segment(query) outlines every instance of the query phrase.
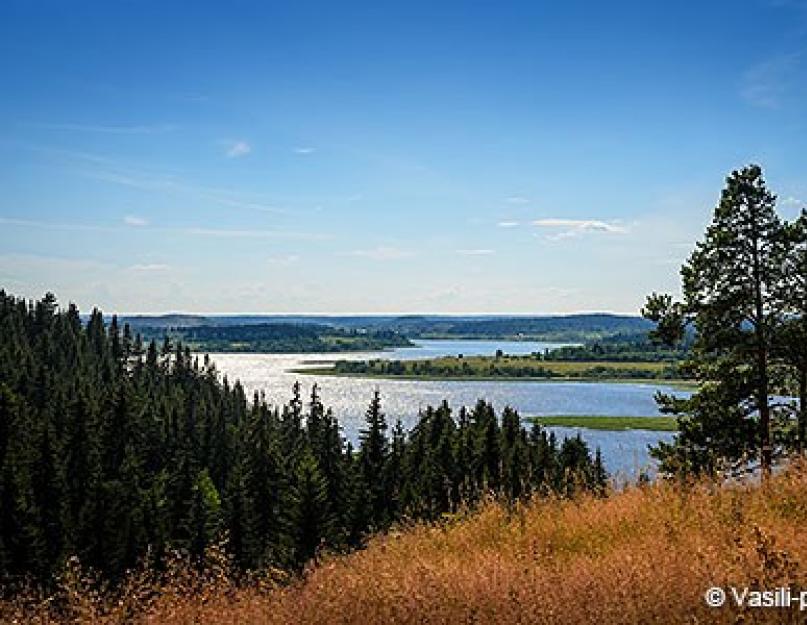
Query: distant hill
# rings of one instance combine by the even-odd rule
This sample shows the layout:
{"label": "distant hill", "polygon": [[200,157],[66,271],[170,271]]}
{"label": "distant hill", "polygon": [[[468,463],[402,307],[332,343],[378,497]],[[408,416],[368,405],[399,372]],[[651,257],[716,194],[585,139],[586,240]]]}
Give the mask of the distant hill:
{"label": "distant hill", "polygon": [[198,315],[175,313],[169,314],[152,316],[148,315],[124,316],[119,319],[121,324],[128,323],[133,330],[137,330],[143,328],[180,328],[195,327],[209,325],[216,325],[213,319]]}
{"label": "distant hill", "polygon": [[207,316],[176,314],[153,316],[140,315],[121,318],[123,322],[128,322],[133,329],[152,328],[185,328],[207,326],[217,327],[274,324],[314,325],[354,331],[392,331],[411,338],[521,339],[576,342],[625,335],[643,334],[653,327],[652,323],[640,317],[605,313],[586,313],[569,315],[547,316],[472,315],[466,316],[432,315],[375,316],[371,315],[239,315]]}
{"label": "distant hill", "polygon": [[[173,319],[162,317],[158,320],[165,325],[142,325],[133,327],[145,340],[161,340],[166,336],[179,341],[196,351],[215,352],[297,353],[328,352],[372,351],[413,345],[410,341],[399,333],[391,330],[374,330],[370,331],[341,328],[327,325],[307,323],[252,323],[233,325],[204,323],[200,325],[178,326],[172,324]],[[194,323],[204,317],[190,319]]]}
{"label": "distant hill", "polygon": [[621,334],[634,334],[652,329],[652,323],[638,316],[615,315],[603,313],[557,316],[529,317],[451,318],[431,318],[427,317],[399,318],[393,322],[392,328],[408,336],[423,337],[512,339],[525,338],[542,340],[573,341],[589,340]]}

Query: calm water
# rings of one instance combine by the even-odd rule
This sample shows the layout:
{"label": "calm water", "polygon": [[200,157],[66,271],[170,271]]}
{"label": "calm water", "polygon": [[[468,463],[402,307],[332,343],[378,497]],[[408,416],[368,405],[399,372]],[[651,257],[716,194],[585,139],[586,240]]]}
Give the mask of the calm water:
{"label": "calm water", "polygon": [[[659,414],[652,395],[659,389],[670,390],[662,385],[643,383],[468,381],[427,381],[348,378],[295,374],[288,370],[315,367],[334,360],[364,360],[374,358],[405,359],[427,358],[445,355],[493,355],[498,348],[509,354],[528,354],[559,346],[551,343],[492,341],[417,341],[417,348],[400,348],[385,352],[332,354],[210,354],[217,368],[231,380],[239,379],[249,393],[262,390],[271,404],[288,403],[294,381],[299,380],[307,394],[315,381],[319,386],[324,404],[332,408],[344,428],[344,435],[354,442],[363,423],[364,412],[374,390],[380,389],[384,409],[390,423],[399,418],[407,429],[415,423],[419,409],[447,400],[452,407],[471,406],[480,398],[488,400],[499,410],[508,404],[524,415],[585,414],[622,416],[645,416]],[[616,432],[580,430],[592,447],[600,446],[608,470],[630,476],[651,464],[646,447],[660,440],[671,440],[672,434],[643,431]],[[559,436],[576,434],[576,429],[554,428]]]}

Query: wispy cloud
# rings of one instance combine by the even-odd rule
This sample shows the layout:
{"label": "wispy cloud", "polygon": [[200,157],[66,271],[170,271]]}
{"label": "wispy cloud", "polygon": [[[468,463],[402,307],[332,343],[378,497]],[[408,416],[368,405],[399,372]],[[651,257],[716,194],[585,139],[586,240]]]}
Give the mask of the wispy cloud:
{"label": "wispy cloud", "polygon": [[193,196],[198,198],[215,202],[224,206],[277,214],[284,214],[288,212],[286,209],[262,202],[253,201],[241,192],[226,189],[212,188],[194,184],[180,180],[175,176],[128,170],[106,169],[95,169],[82,172],[86,176],[96,180],[149,191],[160,192],[170,192]]}
{"label": "wispy cloud", "polygon": [[223,205],[239,208],[256,210],[257,211],[276,214],[284,214],[288,212],[285,208],[254,202],[240,200],[218,196],[209,193],[208,198]]}
{"label": "wispy cloud", "polygon": [[523,196],[517,195],[508,196],[505,201],[510,204],[521,205],[530,203],[529,199]]}
{"label": "wispy cloud", "polygon": [[769,3],[771,7],[778,8],[787,8],[805,11],[807,11],[807,0],[770,0]]}
{"label": "wispy cloud", "polygon": [[153,263],[151,264],[136,264],[131,266],[130,268],[132,271],[143,272],[154,272],[167,271],[170,267],[165,264]]}
{"label": "wispy cloud", "polygon": [[140,125],[114,125],[92,124],[64,123],[31,123],[27,126],[58,131],[83,132],[109,134],[122,134],[143,135],[160,134],[170,132],[176,129],[176,125],[170,124]]}
{"label": "wispy cloud", "polygon": [[134,227],[144,227],[149,225],[149,221],[146,219],[138,216],[130,215],[126,215],[123,220],[126,225]]}
{"label": "wispy cloud", "polygon": [[509,221],[505,220],[507,221],[502,221],[498,222],[497,226],[503,228],[513,228],[518,226],[521,224],[517,221]]}
{"label": "wispy cloud", "polygon": [[283,256],[276,256],[267,258],[267,263],[271,265],[278,266],[288,266],[297,263],[301,258],[297,255],[287,255]]}
{"label": "wispy cloud", "polygon": [[198,93],[190,93],[186,94],[182,94],[176,97],[182,101],[196,103],[203,103],[209,101],[210,97],[204,94]]}
{"label": "wispy cloud", "polygon": [[[225,238],[305,240],[318,241],[327,240],[333,237],[329,234],[286,230],[244,229],[233,229],[206,227],[164,228],[152,228],[152,231],[198,236]],[[124,225],[118,226],[110,226],[98,224],[51,222],[4,217],[0,217],[0,225],[15,227],[62,231],[115,232],[125,232],[132,227],[142,227],[149,223],[145,221],[135,223],[131,223],[124,218]]]}
{"label": "wispy cloud", "polygon": [[308,155],[313,153],[316,152],[316,148],[312,147],[298,147],[294,149],[294,153],[300,155]]}
{"label": "wispy cloud", "polygon": [[249,154],[252,150],[251,144],[243,140],[240,140],[230,143],[226,149],[225,154],[228,158],[238,158]]}
{"label": "wispy cloud", "polygon": [[584,219],[585,220],[558,218],[545,218],[532,221],[532,225],[544,229],[556,231],[556,233],[548,237],[553,240],[560,240],[575,237],[585,233],[625,234],[629,231],[625,226],[615,223],[610,223],[598,220]]}
{"label": "wispy cloud", "polygon": [[787,197],[779,201],[780,205],[789,207],[792,206],[807,206],[807,202],[801,199],[791,196]]}
{"label": "wispy cloud", "polygon": [[790,95],[795,85],[799,84],[800,66],[800,54],[794,53],[780,55],[751,66],[743,75],[740,91],[741,96],[752,105],[761,108],[776,109],[781,107]]}
{"label": "wispy cloud", "polygon": [[356,257],[367,258],[379,261],[387,261],[400,260],[410,258],[416,255],[411,251],[389,246],[379,246],[371,249],[353,250],[346,255]]}
{"label": "wispy cloud", "polygon": [[278,230],[242,229],[231,229],[194,227],[182,230],[181,232],[191,235],[222,238],[265,239],[287,239],[310,240],[324,240],[331,237],[326,234]]}
{"label": "wispy cloud", "polygon": [[21,219],[5,217],[0,217],[0,224],[9,226],[27,228],[63,231],[111,231],[116,229],[111,227],[94,224],[48,222],[33,220]]}
{"label": "wispy cloud", "polygon": [[492,255],[496,252],[491,249],[459,249],[455,251],[458,255],[467,256],[485,256]]}

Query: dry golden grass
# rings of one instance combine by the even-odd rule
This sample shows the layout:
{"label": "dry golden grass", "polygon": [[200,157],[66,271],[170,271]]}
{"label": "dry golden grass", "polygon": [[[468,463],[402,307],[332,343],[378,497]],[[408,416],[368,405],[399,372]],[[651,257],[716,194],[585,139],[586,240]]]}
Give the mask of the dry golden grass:
{"label": "dry golden grass", "polygon": [[0,605],[1,622],[192,623],[353,623],[357,624],[392,623],[755,623],[805,622],[807,615],[794,609],[707,608],[703,596],[709,586],[750,586],[769,589],[781,586],[807,589],[807,466],[793,467],[764,486],[717,487],[706,483],[684,488],[668,484],[631,489],[603,500],[586,496],[572,501],[540,501],[511,510],[491,502],[478,512],[435,525],[421,525],[374,539],[367,549],[349,556],[328,558],[291,585],[280,586],[258,579],[237,585],[231,583],[225,559],[214,550],[208,572],[194,577],[179,559],[164,578],[155,582],[146,572],[136,573],[119,596],[92,594],[77,570],[69,568],[61,594],[49,601],[28,596]]}

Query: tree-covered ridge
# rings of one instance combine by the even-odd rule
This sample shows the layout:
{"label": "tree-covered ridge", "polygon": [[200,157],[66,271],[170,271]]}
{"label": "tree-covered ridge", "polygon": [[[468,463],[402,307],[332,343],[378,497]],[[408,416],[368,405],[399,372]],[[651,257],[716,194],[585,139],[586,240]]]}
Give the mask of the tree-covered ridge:
{"label": "tree-covered ridge", "polygon": [[593,340],[608,341],[615,337],[646,334],[654,325],[641,317],[600,313],[547,316],[464,315],[408,315],[400,316],[378,315],[237,315],[203,316],[174,313],[166,315],[135,315],[121,318],[121,325],[128,323],[133,330],[146,331],[208,326],[243,326],[267,324],[302,325],[316,325],[348,331],[356,331],[364,333],[392,332],[411,338],[517,340],[534,340],[556,342],[581,342]]}
{"label": "tree-covered ridge", "polygon": [[393,320],[386,326],[413,338],[488,339],[500,339],[578,342],[605,338],[619,334],[645,332],[652,328],[652,324],[641,317],[597,313],[534,317],[514,317],[462,318],[418,316],[401,317]]}
{"label": "tree-covered ridge", "polygon": [[394,327],[409,336],[463,338],[479,339],[488,338],[496,338],[531,339],[545,341],[585,341],[603,338],[619,334],[646,331],[652,328],[652,324],[640,317],[598,313],[594,314],[560,315],[549,317],[512,317],[472,320],[425,322],[413,323],[402,320]]}
{"label": "tree-covered ridge", "polygon": [[344,441],[337,419],[320,402],[316,387],[305,401],[297,384],[288,405],[271,407],[261,395],[248,399],[241,385],[219,377],[212,363],[192,356],[188,348],[167,341],[145,343],[113,317],[107,325],[100,311],[94,310],[84,325],[75,306],[60,311],[52,294],[32,303],[0,291],[0,578],[8,580],[27,575],[47,581],[71,556],[116,580],[142,557],[158,566],[170,547],[199,557],[212,542],[226,538],[227,548],[239,569],[298,569],[321,549],[344,550],[361,545],[367,535],[405,518],[432,519],[493,493],[506,500],[549,493],[568,494],[581,487],[602,491],[606,478],[598,452],[593,459],[580,437],[558,442],[537,425],[525,430],[515,412],[505,408],[499,421],[492,407],[483,401],[454,415],[447,404],[425,409],[409,434],[397,422],[389,433],[378,394],[372,399],[357,450]]}
{"label": "tree-covered ridge", "polygon": [[650,340],[647,332],[632,334],[619,334],[593,341],[589,341],[582,345],[574,346],[564,346],[545,351],[542,356],[544,360],[551,361],[626,362],[664,362],[675,363],[686,358],[690,346],[688,341],[674,347],[660,345]]}
{"label": "tree-covered ridge", "polygon": [[395,347],[404,347],[413,345],[407,338],[392,330],[377,330],[367,331],[342,329],[318,324],[284,323],[259,323],[261,324],[166,326],[144,326],[139,330],[144,339],[155,339],[159,341],[167,334],[173,341],[179,341],[195,351],[218,352],[248,352],[271,353],[371,351]]}

